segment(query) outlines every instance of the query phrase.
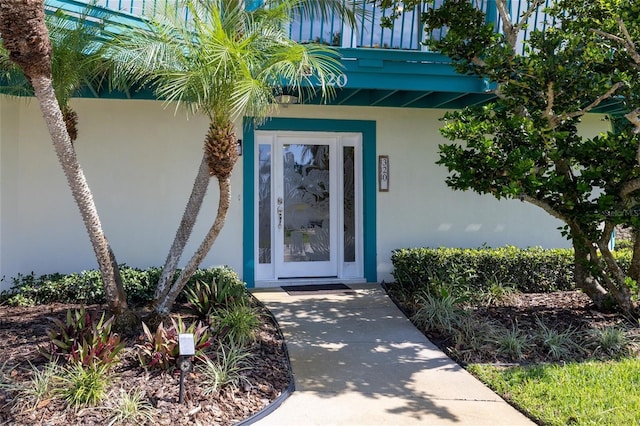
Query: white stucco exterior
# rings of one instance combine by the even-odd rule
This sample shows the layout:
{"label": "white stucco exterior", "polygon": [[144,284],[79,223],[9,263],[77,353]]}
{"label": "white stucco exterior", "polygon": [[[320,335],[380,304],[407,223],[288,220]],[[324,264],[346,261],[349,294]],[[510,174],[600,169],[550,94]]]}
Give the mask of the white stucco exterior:
{"label": "white stucco exterior", "polygon": [[[164,108],[158,101],[76,99],[71,103],[79,115],[78,155],[94,195],[103,226],[120,263],[138,267],[159,266],[163,263],[188,197],[202,153],[202,145],[208,122],[202,117],[185,118],[184,113]],[[477,247],[483,244],[551,247],[568,246],[556,228],[561,224],[538,208],[516,201],[497,201],[491,197],[450,191],[444,183],[446,169],[436,165],[438,144],[446,142],[438,131],[443,110],[293,105],[280,110],[279,117],[376,120],[377,154],[390,156],[390,192],[377,192],[377,268],[379,281],[391,279],[390,253],[395,248],[427,246]],[[96,268],[96,262],[82,222],[54,153],[36,101],[0,98],[0,276],[4,276],[3,289],[10,287],[10,278],[20,273],[67,273]],[[243,201],[242,188],[243,165],[239,161],[232,177],[233,198],[226,225],[203,266],[226,264],[242,274]],[[217,187],[213,181],[194,233],[195,237],[201,237],[212,223],[217,205]],[[592,134],[607,128],[599,115],[585,118],[584,132]],[[195,238],[184,253],[186,257],[191,255],[199,241]]]}

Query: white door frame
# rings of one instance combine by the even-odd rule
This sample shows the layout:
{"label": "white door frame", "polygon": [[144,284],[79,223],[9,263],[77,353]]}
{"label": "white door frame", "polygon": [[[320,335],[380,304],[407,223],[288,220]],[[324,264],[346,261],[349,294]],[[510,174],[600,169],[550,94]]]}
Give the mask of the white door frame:
{"label": "white door frame", "polygon": [[[326,272],[321,271],[322,266],[318,266],[318,270],[287,268],[278,259],[281,255],[274,247],[283,247],[284,237],[282,232],[277,232],[278,220],[278,194],[282,194],[282,185],[274,176],[269,183],[262,183],[270,192],[270,213],[266,212],[272,224],[270,238],[271,244],[267,244],[268,256],[260,256],[260,231],[255,232],[255,279],[257,287],[281,285],[284,278],[289,282],[297,280],[307,282],[349,281],[364,282],[363,227],[362,142],[362,133],[295,131],[255,131],[256,180],[260,180],[261,149],[267,149],[272,174],[282,165],[282,146],[286,143],[332,145],[330,164],[335,165],[330,184],[331,201],[330,218],[332,231],[331,256],[335,264],[326,264]],[[353,168],[354,182],[355,246],[355,257],[347,260],[345,256],[343,199],[344,177],[343,169],[345,148],[352,148],[354,160]],[[256,230],[260,230],[260,190],[257,190],[254,202],[256,207],[254,221]],[[308,267],[317,262],[303,262]],[[267,232],[263,224],[263,233]]]}

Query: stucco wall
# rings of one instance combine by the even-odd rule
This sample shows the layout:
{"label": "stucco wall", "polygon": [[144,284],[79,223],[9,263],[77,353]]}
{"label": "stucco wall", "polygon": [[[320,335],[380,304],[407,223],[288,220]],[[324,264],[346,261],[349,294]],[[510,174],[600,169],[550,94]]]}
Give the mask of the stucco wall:
{"label": "stucco wall", "polygon": [[[191,117],[188,121],[182,112],[175,115],[172,108],[164,109],[160,102],[79,99],[72,102],[79,115],[79,136],[76,145],[79,158],[94,196],[103,226],[119,261],[135,267],[159,266],[163,264],[187,200],[200,162],[204,137],[208,123],[203,117]],[[2,98],[2,188],[2,250],[0,254],[0,273],[6,277],[2,287],[7,288],[7,279],[19,273],[73,272],[97,267],[90,243],[58,162],[35,100],[9,103]],[[236,190],[229,212],[229,220],[211,253],[204,261],[203,266],[227,264],[241,271],[242,210],[240,194],[242,165],[238,163],[232,177],[232,188]],[[213,180],[193,234],[200,237],[210,228],[216,213],[218,188]],[[185,257],[191,256],[200,241],[192,241],[185,251]]]}
{"label": "stucco wall", "polygon": [[[77,99],[72,104],[79,114],[78,154],[94,194],[104,228],[119,260],[131,266],[144,267],[162,264],[184,208],[201,156],[207,121],[201,117],[186,119],[182,112],[175,115],[173,108],[163,109],[160,102]],[[377,124],[377,153],[390,155],[390,192],[377,194],[378,280],[391,280],[391,250],[402,247],[437,246],[477,247],[483,244],[556,247],[568,245],[557,230],[559,223],[541,210],[518,201],[497,201],[491,197],[451,191],[444,183],[446,169],[435,165],[438,144],[446,141],[437,132],[444,111],[294,105],[280,110],[279,117],[354,119],[376,120]],[[0,166],[0,274],[9,277],[22,273],[72,272],[97,266],[80,217],[55,156],[36,102],[12,101],[0,99]],[[239,161],[232,178],[233,197],[228,222],[203,266],[227,264],[242,273],[242,165]],[[194,235],[203,235],[212,222],[217,204],[217,187],[213,181]],[[606,127],[599,116],[586,119],[585,133],[593,133]],[[191,256],[198,241],[190,244],[184,254]]]}
{"label": "stucco wall", "polygon": [[[377,124],[377,155],[390,155],[390,191],[377,193],[377,248],[378,280],[391,280],[392,267],[390,260],[391,251],[398,248],[413,247],[478,247],[484,244],[491,246],[513,245],[520,246],[564,247],[569,245],[557,229],[562,223],[536,207],[514,200],[497,200],[491,196],[465,192],[451,191],[444,182],[447,172],[445,168],[434,164],[438,158],[438,145],[447,142],[437,131],[442,124],[438,119],[444,115],[444,110],[429,110],[382,108],[312,107],[291,106],[280,111],[280,116],[313,117],[375,120]],[[586,116],[581,130],[586,135],[593,135],[607,128],[600,115]]]}

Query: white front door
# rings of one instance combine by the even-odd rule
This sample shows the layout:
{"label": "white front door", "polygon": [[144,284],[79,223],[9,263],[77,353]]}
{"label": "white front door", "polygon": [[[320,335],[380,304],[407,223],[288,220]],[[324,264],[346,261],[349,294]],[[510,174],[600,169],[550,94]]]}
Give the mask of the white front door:
{"label": "white front door", "polygon": [[257,254],[256,279],[325,278],[362,277],[361,203],[360,166],[360,147],[361,135],[323,132],[281,132],[259,131],[255,133],[258,143],[258,176]]}
{"label": "white front door", "polygon": [[338,200],[336,164],[337,158],[335,137],[312,137],[280,136],[275,145],[274,165],[276,210],[274,237],[275,270],[278,278],[305,277],[337,277],[337,212]]}

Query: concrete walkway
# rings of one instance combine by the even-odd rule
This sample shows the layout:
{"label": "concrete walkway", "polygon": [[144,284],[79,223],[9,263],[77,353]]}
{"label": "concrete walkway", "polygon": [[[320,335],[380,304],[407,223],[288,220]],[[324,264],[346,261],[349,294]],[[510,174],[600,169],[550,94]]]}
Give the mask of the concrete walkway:
{"label": "concrete walkway", "polygon": [[351,294],[289,295],[279,288],[254,291],[254,295],[270,309],[277,319],[284,333],[291,359],[295,382],[295,391],[275,411],[254,423],[259,426],[356,425],[360,426],[403,425],[533,425],[531,421],[512,407],[450,359],[420,333],[398,309],[379,285],[349,286],[354,290]]}

